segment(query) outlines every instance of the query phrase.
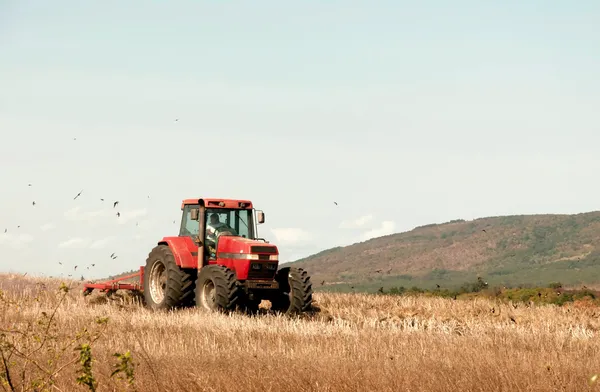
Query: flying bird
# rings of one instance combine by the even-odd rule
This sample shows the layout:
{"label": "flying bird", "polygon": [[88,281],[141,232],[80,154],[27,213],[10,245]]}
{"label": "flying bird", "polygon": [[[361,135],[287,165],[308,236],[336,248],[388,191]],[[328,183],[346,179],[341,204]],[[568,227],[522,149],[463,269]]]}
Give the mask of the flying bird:
{"label": "flying bird", "polygon": [[30,187],[33,185],[30,183],[27,185]]}
{"label": "flying bird", "polygon": [[339,205],[338,204],[335,200],[334,203],[335,205]]}
{"label": "flying bird", "polygon": [[104,199],[102,198],[99,200],[104,201]]}
{"label": "flying bird", "polygon": [[113,208],[115,208],[119,203],[119,201],[115,201],[113,204]]}
{"label": "flying bird", "polygon": [[117,212],[116,216],[117,214],[117,217],[120,217],[120,212]]}
{"label": "flying bird", "polygon": [[4,233],[7,233],[7,228],[5,228]]}
{"label": "flying bird", "polygon": [[74,197],[74,201],[76,199],[82,194],[83,190],[82,190]]}
{"label": "flying bird", "polygon": [[36,204],[35,200],[34,202],[33,200],[32,205],[35,206]]}

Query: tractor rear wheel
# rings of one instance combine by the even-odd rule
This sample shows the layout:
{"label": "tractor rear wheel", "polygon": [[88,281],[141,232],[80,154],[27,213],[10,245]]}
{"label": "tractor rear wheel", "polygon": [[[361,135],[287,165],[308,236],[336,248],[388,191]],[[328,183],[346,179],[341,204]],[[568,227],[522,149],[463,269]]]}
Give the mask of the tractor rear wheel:
{"label": "tractor rear wheel", "polygon": [[193,305],[195,282],[193,270],[186,270],[181,268],[176,264],[174,256],[168,245],[157,245],[149,254],[144,271],[144,297],[146,306],[154,310],[159,310],[185,307]]}
{"label": "tractor rear wheel", "polygon": [[201,268],[196,283],[196,306],[212,311],[227,312],[234,310],[238,307],[243,294],[240,286],[233,271],[225,266],[217,265],[211,265]]}
{"label": "tractor rear wheel", "polygon": [[279,288],[277,292],[271,299],[271,309],[278,312],[282,312],[288,314],[295,314],[305,312],[311,309],[313,298],[312,284],[309,276],[307,272],[301,268],[293,267],[285,267],[276,272],[275,280],[279,283]]}

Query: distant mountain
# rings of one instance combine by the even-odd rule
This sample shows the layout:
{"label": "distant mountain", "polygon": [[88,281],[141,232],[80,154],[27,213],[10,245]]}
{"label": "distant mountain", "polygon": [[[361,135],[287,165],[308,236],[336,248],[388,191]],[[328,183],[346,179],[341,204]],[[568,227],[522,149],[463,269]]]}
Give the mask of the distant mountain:
{"label": "distant mountain", "polygon": [[289,264],[307,269],[311,275],[314,287],[346,292],[352,285],[356,289],[372,289],[395,286],[432,288],[438,285],[448,287],[475,281],[479,275],[491,285],[543,285],[555,282],[573,285],[600,282],[600,211],[570,215],[524,215],[481,218],[472,221],[456,220],[441,224],[434,224],[418,227],[408,232],[390,235],[343,247],[336,247],[296,261]]}

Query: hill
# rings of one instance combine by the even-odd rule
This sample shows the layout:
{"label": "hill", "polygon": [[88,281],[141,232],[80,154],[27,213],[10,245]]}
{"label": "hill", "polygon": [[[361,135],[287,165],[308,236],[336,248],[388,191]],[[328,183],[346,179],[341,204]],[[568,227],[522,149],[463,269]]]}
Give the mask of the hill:
{"label": "hill", "polygon": [[289,264],[307,269],[311,273],[316,290],[322,288],[337,291],[353,289],[375,290],[381,287],[413,287],[432,288],[438,285],[449,288],[475,281],[479,275],[489,284],[510,286],[523,285],[547,285],[553,282],[560,282],[564,285],[589,285],[600,281],[600,211],[569,215],[523,215],[480,218],[472,221],[458,220],[418,227],[408,232],[394,234],[343,247],[329,249]]}

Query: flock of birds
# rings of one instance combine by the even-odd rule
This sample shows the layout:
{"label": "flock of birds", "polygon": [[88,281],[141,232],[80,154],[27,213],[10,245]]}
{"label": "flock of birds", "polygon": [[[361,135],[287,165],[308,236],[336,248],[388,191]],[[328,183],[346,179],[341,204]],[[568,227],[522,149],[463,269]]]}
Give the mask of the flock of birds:
{"label": "flock of birds", "polygon": [[[77,193],[73,198],[73,200],[77,200],[83,193],[83,189]],[[118,199],[112,203],[113,209],[116,209],[119,204]],[[113,261],[119,257],[113,252],[110,257]],[[95,262],[91,264],[85,268],[88,270],[96,266]],[[117,218],[121,218],[121,213],[117,210],[115,214]],[[79,265],[75,265],[73,268],[73,271],[77,271]],[[36,200],[32,201],[32,206],[36,206]],[[8,233],[8,228],[4,228],[4,233]],[[59,260],[58,264],[63,266],[63,262]],[[28,183],[28,187],[32,187],[32,183]],[[105,200],[104,198],[100,198],[100,201],[104,202]],[[68,277],[72,277],[74,274],[68,274]],[[84,281],[84,276],[81,276],[81,280]],[[21,227],[21,225],[17,225],[17,229]],[[27,275],[26,272],[23,276]],[[136,227],[138,224],[136,221]],[[148,200],[150,197],[148,195]],[[175,221],[172,222],[175,223]]]}
{"label": "flock of birds", "polygon": [[[77,200],[83,193],[83,188],[74,196],[73,200]],[[115,209],[119,204],[119,200],[113,202],[113,208]],[[118,256],[114,253],[109,256],[113,260],[117,259]],[[117,218],[121,218],[121,213],[117,210],[115,214]],[[89,269],[95,267],[96,263],[92,263],[86,268]],[[36,207],[36,202],[34,199],[32,202],[32,206]],[[75,265],[73,268],[74,271],[76,271],[79,265]],[[8,228],[5,228],[4,231],[5,235],[9,231]],[[62,266],[64,262],[60,261],[57,263]],[[73,137],[73,141],[77,141],[77,137]],[[28,183],[28,187],[32,187],[32,183]],[[104,198],[100,198],[100,201],[104,202],[105,200]],[[179,119],[178,118],[173,121],[178,123]],[[84,276],[81,276],[81,280],[84,281]],[[68,274],[68,277],[72,277],[72,274]],[[17,225],[17,229],[21,227],[20,225]],[[25,272],[24,276],[28,274]],[[177,223],[174,220],[173,223]],[[136,227],[138,224],[136,221]],[[150,197],[148,195],[148,200]]]}

